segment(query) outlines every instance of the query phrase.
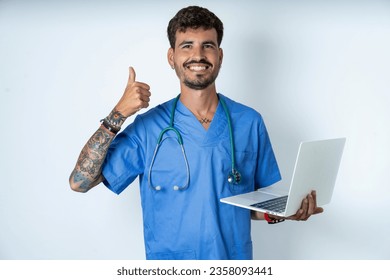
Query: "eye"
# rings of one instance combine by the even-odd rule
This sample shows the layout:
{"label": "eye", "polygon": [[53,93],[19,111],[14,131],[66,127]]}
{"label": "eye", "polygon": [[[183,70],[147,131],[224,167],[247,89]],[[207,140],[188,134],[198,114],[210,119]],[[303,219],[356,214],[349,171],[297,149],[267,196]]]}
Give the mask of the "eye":
{"label": "eye", "polygon": [[213,49],[214,49],[214,45],[212,44],[205,44],[204,47],[206,49],[210,48]]}
{"label": "eye", "polygon": [[191,48],[191,44],[184,44],[183,46],[182,44],[182,49],[186,49]]}

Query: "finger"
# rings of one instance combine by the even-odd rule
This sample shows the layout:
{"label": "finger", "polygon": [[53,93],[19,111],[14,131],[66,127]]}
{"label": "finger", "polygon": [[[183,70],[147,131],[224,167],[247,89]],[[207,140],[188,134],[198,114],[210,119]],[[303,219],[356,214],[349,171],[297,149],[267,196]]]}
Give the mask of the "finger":
{"label": "finger", "polygon": [[141,98],[150,98],[151,94],[149,90],[139,87],[138,86],[135,90],[137,94],[138,97]]}
{"label": "finger", "polygon": [[150,102],[150,98],[147,96],[140,94],[135,98],[135,99],[137,103],[140,103],[135,105],[138,105],[142,103],[148,103]]}
{"label": "finger", "polygon": [[136,74],[134,69],[133,67],[129,67],[129,72],[128,85],[129,85],[134,83],[136,78]]}
{"label": "finger", "polygon": [[313,214],[318,214],[323,212],[325,210],[321,207],[318,207],[317,204],[317,194],[315,190],[313,192],[312,190],[312,194],[311,192],[313,199],[314,203]]}
{"label": "finger", "polygon": [[318,207],[314,210],[314,214],[319,214],[324,212],[324,209],[322,207]]}
{"label": "finger", "polygon": [[150,90],[150,86],[148,84],[140,82],[134,82],[132,85],[132,87],[140,89],[144,89],[144,90],[148,91]]}
{"label": "finger", "polygon": [[148,102],[146,103],[150,102],[150,97],[146,95],[141,95],[140,98],[143,102]]}
{"label": "finger", "polygon": [[300,209],[296,212],[297,213],[293,215],[286,218],[286,219],[291,220],[300,220],[302,215],[304,214],[304,211],[301,209]]}
{"label": "finger", "polygon": [[311,193],[312,196],[315,204],[314,205],[316,209],[317,207],[317,194],[315,190],[314,189]]}
{"label": "finger", "polygon": [[315,203],[312,195],[310,194],[309,193],[307,200],[308,198],[308,206],[307,213],[309,216],[313,214],[315,209]]}
{"label": "finger", "polygon": [[301,206],[295,214],[291,216],[287,218],[289,219],[294,220],[303,220],[305,215],[306,215],[307,210],[307,206],[308,202],[307,203],[307,198],[304,198],[302,201]]}
{"label": "finger", "polygon": [[150,95],[139,93],[138,92],[138,96],[136,98],[136,103],[135,103],[138,108],[141,107],[141,108],[145,108],[149,106],[150,99]]}
{"label": "finger", "polygon": [[149,107],[149,102],[143,102],[142,104],[142,108],[146,108]]}
{"label": "finger", "polygon": [[136,107],[136,111],[140,111],[141,109],[149,107],[149,102],[140,101],[137,105]]}
{"label": "finger", "polygon": [[298,219],[299,220],[305,220],[307,216],[309,204],[309,200],[307,196],[305,199],[303,199],[301,208],[299,214],[301,214],[297,217]]}
{"label": "finger", "polygon": [[307,197],[303,199],[301,208],[305,214],[306,213],[307,213],[309,205],[309,198]]}
{"label": "finger", "polygon": [[140,82],[134,82],[132,83],[133,87],[144,88],[142,89],[150,90],[150,86],[148,84]]}

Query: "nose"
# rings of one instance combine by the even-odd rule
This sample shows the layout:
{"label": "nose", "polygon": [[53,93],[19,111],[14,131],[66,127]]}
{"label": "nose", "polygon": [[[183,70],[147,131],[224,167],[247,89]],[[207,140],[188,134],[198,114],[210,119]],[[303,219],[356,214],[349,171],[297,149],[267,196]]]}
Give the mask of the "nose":
{"label": "nose", "polygon": [[193,50],[192,57],[197,60],[203,59],[205,58],[205,54],[204,49],[202,46],[194,46],[192,50]]}

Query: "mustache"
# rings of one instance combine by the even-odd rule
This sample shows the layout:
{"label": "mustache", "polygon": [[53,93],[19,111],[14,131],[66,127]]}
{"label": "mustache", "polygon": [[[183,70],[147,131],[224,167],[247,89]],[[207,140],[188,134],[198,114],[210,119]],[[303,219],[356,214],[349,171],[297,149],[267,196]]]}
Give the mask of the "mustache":
{"label": "mustache", "polygon": [[204,64],[209,66],[212,67],[213,65],[205,59],[202,59],[198,60],[191,60],[185,63],[184,62],[184,67],[187,67],[192,64]]}

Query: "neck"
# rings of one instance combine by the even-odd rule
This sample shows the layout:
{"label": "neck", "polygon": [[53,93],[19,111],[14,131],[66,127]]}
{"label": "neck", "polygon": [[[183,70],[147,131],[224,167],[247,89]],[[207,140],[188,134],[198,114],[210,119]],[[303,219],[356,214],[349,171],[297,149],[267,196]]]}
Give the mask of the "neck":
{"label": "neck", "polygon": [[194,114],[199,116],[203,116],[207,114],[213,116],[215,112],[218,105],[218,98],[215,87],[202,90],[182,89],[180,98],[181,102]]}

